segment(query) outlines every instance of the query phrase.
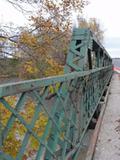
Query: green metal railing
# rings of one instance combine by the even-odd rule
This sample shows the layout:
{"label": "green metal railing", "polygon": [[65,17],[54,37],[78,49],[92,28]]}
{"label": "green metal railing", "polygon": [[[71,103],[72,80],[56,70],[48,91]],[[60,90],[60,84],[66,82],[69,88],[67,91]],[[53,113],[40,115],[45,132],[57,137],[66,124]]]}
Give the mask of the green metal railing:
{"label": "green metal railing", "polygon": [[[91,34],[90,30],[76,30],[73,34],[73,38],[71,43],[66,65],[65,70],[66,74],[59,76],[45,78],[1,85],[0,88],[0,101],[1,105],[0,108],[2,112],[0,114],[0,160],[19,160],[27,158],[27,155],[31,160],[35,159],[38,160],[42,159],[49,160],[54,160],[77,159],[79,154],[79,150],[82,144],[82,141],[89,124],[95,112],[106,87],[110,80],[112,75],[112,70],[111,59],[100,45]],[[8,117],[6,122],[3,116],[3,112],[10,112]],[[13,146],[10,152],[6,149],[9,145]],[[11,102],[12,97],[14,99],[14,103]],[[93,44],[94,45],[89,45],[88,41]],[[95,56],[93,55],[93,51],[95,51]],[[85,62],[81,64],[81,57],[83,62]],[[81,51],[82,53],[85,56],[81,56]],[[12,141],[8,142],[11,137]],[[13,141],[16,145],[12,145]],[[11,152],[15,149],[15,153]],[[86,33],[87,32],[89,36],[87,37]],[[83,40],[80,40],[81,36]],[[87,38],[87,41],[83,37]],[[15,136],[12,139],[11,136]]]}

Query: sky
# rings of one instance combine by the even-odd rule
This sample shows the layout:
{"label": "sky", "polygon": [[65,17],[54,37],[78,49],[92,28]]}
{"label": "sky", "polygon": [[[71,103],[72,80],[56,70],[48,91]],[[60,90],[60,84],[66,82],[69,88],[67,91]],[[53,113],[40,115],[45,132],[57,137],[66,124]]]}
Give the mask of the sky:
{"label": "sky", "polygon": [[104,31],[105,38],[104,39],[104,45],[108,52],[111,56],[112,57],[120,57],[120,0],[89,0],[90,4],[84,9],[83,14],[85,18],[89,18],[93,17],[97,18],[100,23],[102,28]]}
{"label": "sky", "polygon": [[5,0],[0,0],[0,23],[7,24],[7,23],[11,23],[11,22],[18,25],[19,26],[26,25],[24,24],[28,22],[27,21],[26,19],[21,12],[17,11],[14,7]]}
{"label": "sky", "polygon": [[[112,57],[120,57],[120,22],[119,17],[120,13],[120,0],[89,0],[89,5],[85,7],[85,8],[83,11],[83,16],[86,18],[97,18],[101,25],[101,26],[105,33],[104,44],[103,44],[108,52],[111,56]],[[19,26],[22,26],[28,23],[28,22],[25,16],[20,12],[15,9],[12,5],[7,2],[7,0],[0,0],[0,23],[5,24],[11,23],[15,24]]]}

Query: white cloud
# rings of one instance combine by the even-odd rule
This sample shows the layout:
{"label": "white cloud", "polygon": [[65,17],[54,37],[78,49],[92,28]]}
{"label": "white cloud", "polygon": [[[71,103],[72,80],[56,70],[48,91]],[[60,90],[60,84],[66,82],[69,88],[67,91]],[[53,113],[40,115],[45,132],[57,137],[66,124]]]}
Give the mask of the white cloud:
{"label": "white cloud", "polygon": [[106,35],[110,37],[111,36],[120,36],[120,23],[119,18],[120,4],[120,0],[89,0],[90,2],[90,4],[86,7],[84,11],[84,15],[89,18],[92,17],[94,17],[98,18],[106,31]]}
{"label": "white cloud", "polygon": [[[110,49],[109,51],[111,56],[113,57],[114,56],[120,57],[120,46],[119,48],[120,40],[120,23],[119,18],[120,4],[120,0],[89,0],[90,2],[90,4],[85,8],[84,13],[83,11],[85,17],[88,18],[94,17],[97,18],[100,22],[103,29],[104,31],[105,29],[105,45],[108,49],[113,47],[114,49],[115,50]],[[116,38],[113,38],[114,37]]]}
{"label": "white cloud", "polygon": [[107,50],[109,54],[110,54],[112,58],[120,58],[120,48],[112,49],[114,48],[108,48]]}
{"label": "white cloud", "polygon": [[0,0],[0,23],[4,23],[2,24],[9,23],[13,23],[18,25],[19,26],[23,26],[27,21],[27,20],[23,15],[23,14],[18,11],[9,3],[5,0]]}
{"label": "white cloud", "polygon": [[[85,8],[83,12],[84,17],[89,18],[93,17],[97,18],[100,22],[102,26],[103,30],[105,30],[105,47],[108,48],[111,55],[112,56],[116,55],[114,56],[120,57],[119,49],[120,39],[120,25],[119,16],[120,4],[120,0],[89,0],[90,2],[90,4],[86,7]],[[28,22],[24,16],[23,15],[23,14],[16,10],[12,5],[7,2],[7,0],[0,0],[0,23],[9,23],[11,22],[18,25],[18,26],[22,26],[26,24],[24,23],[28,23]],[[114,48],[114,50],[111,49]],[[116,38],[113,38],[114,37]]]}

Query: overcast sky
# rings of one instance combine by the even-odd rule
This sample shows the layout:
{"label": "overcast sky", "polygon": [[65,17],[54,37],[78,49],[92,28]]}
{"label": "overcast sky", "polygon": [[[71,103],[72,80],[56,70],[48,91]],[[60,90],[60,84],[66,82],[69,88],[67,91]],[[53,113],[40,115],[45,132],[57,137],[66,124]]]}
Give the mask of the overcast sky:
{"label": "overcast sky", "polygon": [[85,8],[84,12],[84,16],[87,18],[94,17],[98,19],[102,27],[105,32],[105,35],[104,44],[107,50],[113,58],[114,57],[120,57],[120,17],[120,0],[89,0],[90,2],[90,4]]}
{"label": "overcast sky", "polygon": [[26,19],[21,12],[17,11],[12,5],[7,2],[7,0],[0,0],[0,23],[6,23],[6,24],[11,22],[16,24],[20,26],[24,25],[26,23]]}
{"label": "overcast sky", "polygon": [[[85,8],[83,12],[83,16],[86,18],[92,18],[94,17],[98,19],[101,24],[102,27],[105,32],[105,36],[104,45],[112,57],[120,57],[120,18],[120,0],[89,0],[90,2],[90,4]],[[23,14],[16,10],[15,10],[13,6],[6,1],[8,0],[0,0],[0,23],[6,23],[6,24],[11,22],[21,26],[25,25],[27,22],[26,18],[23,15]]]}

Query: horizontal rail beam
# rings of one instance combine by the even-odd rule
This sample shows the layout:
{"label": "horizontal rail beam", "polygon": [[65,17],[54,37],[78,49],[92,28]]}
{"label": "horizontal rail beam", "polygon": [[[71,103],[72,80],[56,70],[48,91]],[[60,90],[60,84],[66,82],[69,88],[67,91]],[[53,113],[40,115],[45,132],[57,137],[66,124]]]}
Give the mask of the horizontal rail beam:
{"label": "horizontal rail beam", "polygon": [[56,83],[68,81],[76,78],[81,77],[87,76],[96,72],[101,71],[105,69],[110,69],[108,68],[112,69],[112,66],[106,66],[108,67],[104,67],[91,70],[88,71],[78,72],[69,73],[64,75],[58,76],[56,76],[45,78],[33,80],[23,81],[11,83],[4,84],[0,85],[0,97],[12,95],[17,94],[22,92],[36,89],[41,87],[46,86],[53,84],[57,84]]}

